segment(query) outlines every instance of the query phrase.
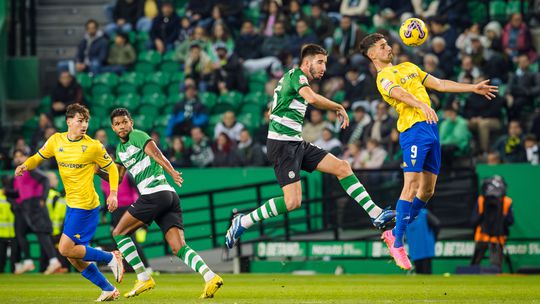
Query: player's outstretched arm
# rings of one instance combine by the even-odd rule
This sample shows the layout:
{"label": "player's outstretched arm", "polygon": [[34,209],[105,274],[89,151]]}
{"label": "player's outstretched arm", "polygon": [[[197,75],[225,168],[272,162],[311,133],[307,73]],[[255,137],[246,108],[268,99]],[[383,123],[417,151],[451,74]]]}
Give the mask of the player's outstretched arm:
{"label": "player's outstretched arm", "polygon": [[493,99],[498,91],[498,86],[489,85],[489,80],[485,80],[480,82],[476,84],[468,84],[460,83],[445,79],[439,79],[431,75],[428,75],[424,83],[426,87],[441,92],[457,93],[472,92],[481,95],[485,97],[489,100]]}
{"label": "player's outstretched arm", "polygon": [[15,170],[15,176],[20,176],[26,171],[30,171],[36,168],[43,162],[44,158],[37,153],[27,159],[24,163],[18,166]]}
{"label": "player's outstretched arm", "polygon": [[164,156],[157,146],[154,141],[149,141],[144,148],[144,152],[155,160],[173,179],[176,184],[181,187],[183,182],[183,178],[181,177],[181,173],[175,170],[172,166],[168,159]]}
{"label": "player's outstretched arm", "polygon": [[407,104],[412,107],[420,108],[426,116],[426,121],[429,123],[435,123],[438,121],[438,117],[435,111],[431,107],[424,103],[420,101],[412,94],[402,88],[398,86],[391,89],[390,93],[390,97],[391,97]]}
{"label": "player's outstretched arm", "polygon": [[337,103],[332,101],[321,95],[316,93],[308,86],[303,86],[305,87],[300,88],[299,93],[307,102],[313,105],[313,106],[322,110],[327,110],[336,111],[339,118],[342,119],[342,123],[341,128],[343,129],[349,126],[349,119],[347,114],[343,106]]}
{"label": "player's outstretched arm", "polygon": [[[99,177],[107,182],[109,182],[109,175],[107,170],[103,169],[96,165],[96,169],[95,172]],[[118,178],[119,182],[121,182],[126,172],[126,168],[123,165],[116,163],[116,165],[118,172]]]}

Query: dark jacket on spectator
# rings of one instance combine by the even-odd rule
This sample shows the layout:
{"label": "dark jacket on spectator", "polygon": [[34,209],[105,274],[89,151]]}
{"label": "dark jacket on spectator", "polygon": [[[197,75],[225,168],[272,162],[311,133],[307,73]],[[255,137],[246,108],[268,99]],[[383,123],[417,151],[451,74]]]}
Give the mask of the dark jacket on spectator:
{"label": "dark jacket on spectator", "polygon": [[526,154],[524,146],[524,142],[522,137],[510,137],[507,135],[502,135],[495,143],[492,149],[498,152],[503,162],[508,163],[512,163],[527,162]]}
{"label": "dark jacket on spectator", "polygon": [[187,6],[187,11],[191,11],[192,14],[200,14],[203,19],[211,16],[212,8],[214,4],[214,1],[204,0],[205,1],[197,0],[190,0]]}
{"label": "dark jacket on spectator", "polygon": [[[69,105],[76,103],[84,103],[83,98],[83,92],[81,86],[77,83],[75,78],[68,87],[64,87],[59,81],[54,88],[51,93],[51,101],[54,102],[59,101],[65,104],[66,108]],[[54,116],[64,115],[66,111],[59,112],[55,112],[51,107],[51,114]]]}
{"label": "dark jacket on spectator", "polygon": [[256,33],[249,35],[240,35],[235,43],[235,52],[238,56],[240,58],[244,60],[260,58],[262,54],[261,49],[264,40],[262,36]]}
{"label": "dark jacket on spectator", "polygon": [[128,23],[132,24],[135,28],[138,19],[142,17],[144,13],[144,0],[135,0],[131,3],[126,2],[126,0],[118,0],[114,8],[113,13],[113,18],[115,22],[119,19],[124,19]]}
{"label": "dark jacket on spectator", "polygon": [[376,138],[379,142],[382,147],[386,150],[390,144],[391,139],[390,137],[392,130],[396,125],[396,121],[391,115],[386,115],[380,122],[380,139],[373,136],[372,132],[377,121],[376,115],[372,120],[366,127],[362,135],[363,139],[362,141],[366,142],[370,138]]}
{"label": "dark jacket on spectator", "polygon": [[262,147],[259,143],[255,142],[251,139],[249,143],[239,143],[236,152],[242,166],[264,166],[266,162],[266,157],[262,151]]}
{"label": "dark jacket on spectator", "polygon": [[208,121],[208,116],[206,108],[198,99],[189,100],[185,99],[176,105],[172,114],[169,120],[166,132],[167,137],[170,137],[174,135],[188,135],[192,127],[204,127]]}
{"label": "dark jacket on spectator", "polygon": [[489,118],[493,118],[500,119],[502,115],[502,111],[504,104],[504,99],[498,96],[491,101],[487,101],[485,97],[477,94],[470,94],[466,99],[464,108],[462,113],[463,117],[469,119],[475,117]]}
{"label": "dark jacket on spectator", "polygon": [[176,13],[174,12],[170,17],[166,17],[161,14],[154,18],[150,32],[150,36],[153,41],[158,38],[162,40],[165,44],[165,45],[174,43],[177,38],[179,34],[180,24],[180,19]]}
{"label": "dark jacket on spectator", "polygon": [[77,53],[76,59],[78,63],[83,63],[88,64],[92,61],[96,60],[103,65],[106,61],[108,52],[108,40],[101,31],[98,31],[95,37],[91,38],[87,33],[82,41],[79,43]]}
{"label": "dark jacket on spectator", "polygon": [[322,13],[320,17],[321,18],[316,19],[314,18],[310,18],[308,23],[322,45],[323,40],[329,37],[332,37],[334,30],[335,26],[331,19],[324,13]]}
{"label": "dark jacket on spectator", "polygon": [[313,43],[317,43],[317,37],[313,32],[309,31],[302,36],[299,36],[298,34],[291,36],[288,46],[289,47],[289,51],[294,55],[292,56],[299,56],[301,48],[303,45]]}
{"label": "dark jacket on spectator", "polygon": [[265,39],[262,45],[261,51],[263,57],[272,56],[279,57],[280,53],[287,49],[288,45],[289,45],[290,37],[285,34],[286,35],[278,36],[274,35]]}

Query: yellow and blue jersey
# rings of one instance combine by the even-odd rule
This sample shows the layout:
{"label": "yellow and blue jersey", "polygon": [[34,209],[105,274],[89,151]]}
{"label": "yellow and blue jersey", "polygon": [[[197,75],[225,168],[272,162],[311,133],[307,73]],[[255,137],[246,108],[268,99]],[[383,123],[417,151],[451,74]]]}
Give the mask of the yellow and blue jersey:
{"label": "yellow and blue jersey", "polygon": [[425,121],[426,118],[421,109],[410,106],[403,102],[391,97],[391,92],[395,87],[400,87],[413,95],[420,101],[431,107],[431,103],[424,84],[425,81],[429,75],[417,66],[409,62],[405,62],[397,65],[384,68],[377,73],[377,87],[384,100],[394,108],[395,108],[399,116],[397,124],[397,128],[399,132],[403,132],[411,127],[418,122]]}
{"label": "yellow and blue jersey", "polygon": [[54,133],[38,152],[41,157],[45,159],[55,157],[58,164],[60,175],[65,188],[67,205],[71,208],[75,208],[89,210],[96,209],[99,205],[99,197],[95,190],[93,181],[95,172],[95,163],[102,168],[110,166],[113,162],[103,146],[100,142],[85,135],[80,140],[70,140],[67,136],[67,131],[63,133]]}

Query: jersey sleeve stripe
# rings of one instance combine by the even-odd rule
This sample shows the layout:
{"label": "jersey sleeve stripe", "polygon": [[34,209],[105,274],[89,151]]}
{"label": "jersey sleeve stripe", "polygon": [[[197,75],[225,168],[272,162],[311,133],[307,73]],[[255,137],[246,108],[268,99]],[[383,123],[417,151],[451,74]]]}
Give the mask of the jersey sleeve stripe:
{"label": "jersey sleeve stripe", "polygon": [[113,163],[112,159],[111,162],[110,162],[105,166],[101,168],[104,169],[111,165]]}
{"label": "jersey sleeve stripe", "polygon": [[422,83],[423,85],[425,81],[430,74],[428,73],[425,74],[427,75],[423,78]]}
{"label": "jersey sleeve stripe", "polygon": [[399,87],[399,85],[395,85],[391,87],[388,92],[388,96],[391,96],[391,92],[394,88]]}
{"label": "jersey sleeve stripe", "polygon": [[44,156],[38,151],[36,152],[44,159],[48,159],[48,158]]}

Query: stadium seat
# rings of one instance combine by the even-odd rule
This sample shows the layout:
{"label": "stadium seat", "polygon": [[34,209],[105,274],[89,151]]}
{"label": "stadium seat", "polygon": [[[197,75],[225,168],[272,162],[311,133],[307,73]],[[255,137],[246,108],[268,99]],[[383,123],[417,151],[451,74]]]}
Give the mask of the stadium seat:
{"label": "stadium seat", "polygon": [[268,106],[269,99],[267,95],[264,93],[259,91],[257,92],[253,92],[249,93],[244,96],[243,104],[256,104],[263,108]]}
{"label": "stadium seat", "polygon": [[[138,115],[144,115],[156,118],[157,116],[158,118],[159,110],[160,108],[150,104],[144,104],[140,106],[137,111]],[[143,99],[144,101],[144,96]]]}
{"label": "stadium seat", "polygon": [[339,91],[337,91],[334,95],[332,99],[334,99],[332,100],[339,103],[343,102],[343,101],[345,97],[345,91],[341,90]]}
{"label": "stadium seat", "polygon": [[162,115],[169,115],[173,113],[175,106],[174,104],[168,104],[164,106],[161,111]]}
{"label": "stadium seat", "polygon": [[93,81],[92,94],[92,96],[98,96],[100,95],[112,93],[114,87],[116,87],[118,82],[118,77],[116,74],[112,73],[105,73],[96,76]]}
{"label": "stadium seat", "polygon": [[472,22],[475,23],[485,23],[488,19],[487,11],[485,2],[483,1],[468,1],[467,4],[468,10],[470,13]]}
{"label": "stadium seat", "polygon": [[170,74],[163,72],[156,72],[150,74],[146,76],[145,80],[145,84],[143,86],[141,90],[142,95],[149,95],[157,93],[163,94],[163,90],[170,82]]}
{"label": "stadium seat", "polygon": [[184,75],[185,77],[184,71],[178,71],[176,72],[171,74],[171,82],[174,82],[179,83],[184,81]]}
{"label": "stadium seat", "polygon": [[494,1],[490,2],[489,13],[491,17],[492,18],[496,20],[504,23],[505,22],[507,17],[506,14],[506,2],[504,1],[496,0],[498,1]]}
{"label": "stadium seat", "polygon": [[133,72],[128,72],[123,74],[119,81],[120,84],[126,83],[127,84],[132,84],[138,86],[142,85],[144,83],[145,79],[145,75],[141,73]]}
{"label": "stadium seat", "polygon": [[[240,92],[235,91],[231,91],[227,93],[219,96],[216,105],[215,105],[213,110],[215,110],[214,113],[221,113],[228,110],[236,111],[239,109],[242,102],[243,96]],[[216,109],[216,107],[218,108],[220,109]]]}
{"label": "stadium seat", "polygon": [[91,107],[90,112],[92,119],[90,120],[100,120],[100,119],[105,121],[108,122],[108,119],[105,118],[109,117],[110,112],[108,108],[109,107],[104,107],[95,105]]}
{"label": "stadium seat", "polygon": [[158,110],[162,108],[162,107],[166,105],[166,100],[165,95],[153,93],[155,94],[148,95],[144,95],[141,101],[141,104],[151,106],[157,109]]}
{"label": "stadium seat", "polygon": [[65,117],[62,115],[63,116],[58,116],[53,119],[53,123],[55,127],[58,131],[62,132],[67,130],[67,126]]}
{"label": "stadium seat", "polygon": [[154,64],[147,62],[137,62],[134,67],[134,69],[136,72],[143,73],[145,74],[154,72],[154,71],[156,67]]}
{"label": "stadium seat", "polygon": [[149,73],[154,71],[157,67],[161,61],[161,56],[157,51],[151,50],[149,51],[144,51],[140,53],[138,57],[137,62],[135,65],[135,71],[145,73]]}
{"label": "stadium seat", "polygon": [[95,107],[101,107],[106,109],[109,110],[115,105],[115,99],[113,95],[109,94],[105,94],[94,97],[92,100],[91,106],[94,108]]}
{"label": "stadium seat", "polygon": [[108,120],[106,119],[100,119],[96,114],[93,119],[92,117],[89,121],[87,133],[88,134],[93,137],[95,133],[100,127],[101,129],[102,121],[108,122]]}
{"label": "stadium seat", "polygon": [[268,76],[266,72],[265,71],[261,71],[259,72],[255,72],[248,75],[248,83],[249,91],[252,92],[264,92],[265,88],[266,82],[268,82]]}
{"label": "stadium seat", "polygon": [[261,116],[262,114],[263,107],[260,106],[262,105],[250,103],[244,103],[241,108],[240,111],[241,114],[251,113]]}
{"label": "stadium seat", "polygon": [[86,73],[80,73],[76,74],[76,79],[78,83],[82,88],[85,92],[90,90],[92,86],[92,78]]}
{"label": "stadium seat", "polygon": [[179,93],[180,89],[179,83],[177,82],[171,82],[167,88],[167,94],[170,96],[177,95]]}
{"label": "stadium seat", "polygon": [[154,126],[157,127],[167,127],[170,117],[170,115],[168,114],[165,114],[158,116],[156,120],[155,121]]}
{"label": "stadium seat", "polygon": [[38,109],[38,113],[46,113],[50,112],[51,108],[52,101],[50,95],[47,95],[41,99]]}
{"label": "stadium seat", "polygon": [[27,120],[26,120],[22,126],[22,129],[23,137],[28,140],[27,142],[29,142],[29,138],[30,139],[35,131],[38,127],[39,123],[39,116],[34,116]]}
{"label": "stadium seat", "polygon": [[[518,0],[511,0],[507,2],[506,12],[507,16],[510,16],[511,14],[521,12],[521,3],[522,1]],[[523,6],[524,4],[524,9],[523,13],[525,13],[525,15],[528,11],[528,1],[523,1]]]}
{"label": "stadium seat", "polygon": [[147,50],[147,44],[150,39],[149,34],[150,33],[144,32],[137,32],[136,39],[134,46],[135,47],[137,52],[139,53]]}
{"label": "stadium seat", "polygon": [[153,129],[155,117],[148,115],[137,115],[133,117],[134,123],[136,128],[140,129],[146,132],[148,132]]}
{"label": "stadium seat", "polygon": [[199,94],[200,100],[207,108],[209,111],[215,105],[217,101],[217,97],[214,93],[210,92],[206,92]]}
{"label": "stadium seat", "polygon": [[115,106],[118,107],[123,107],[127,109],[131,112],[135,112],[135,110],[139,107],[140,103],[140,96],[136,94],[132,93],[127,93],[129,94],[122,95],[117,98],[115,102]]}
{"label": "stadium seat", "polygon": [[179,102],[183,100],[184,98],[184,94],[182,93],[179,93],[175,94],[170,94],[167,99],[166,103],[168,104],[166,105],[174,105]]}
{"label": "stadium seat", "polygon": [[163,60],[159,68],[160,71],[171,73],[171,74],[180,71],[181,65],[177,62],[173,60],[174,58],[175,52],[173,51],[169,51],[163,55]]}
{"label": "stadium seat", "polygon": [[244,113],[243,111],[238,117],[238,121],[242,123],[251,133],[260,127],[261,119],[261,114],[254,113],[250,112]]}

